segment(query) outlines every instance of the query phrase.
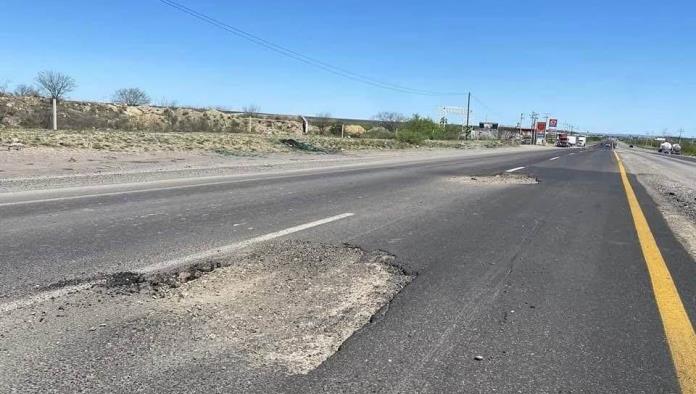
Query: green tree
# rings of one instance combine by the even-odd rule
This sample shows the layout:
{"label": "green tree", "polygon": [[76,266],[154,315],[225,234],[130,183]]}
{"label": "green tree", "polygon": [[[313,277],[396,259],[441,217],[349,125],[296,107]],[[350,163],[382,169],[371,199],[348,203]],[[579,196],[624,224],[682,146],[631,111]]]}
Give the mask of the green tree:
{"label": "green tree", "polygon": [[419,144],[428,139],[434,139],[439,131],[440,127],[438,123],[434,122],[431,118],[423,117],[418,114],[414,114],[409,120],[402,124],[398,131],[397,138],[399,141],[406,142],[413,144]]}

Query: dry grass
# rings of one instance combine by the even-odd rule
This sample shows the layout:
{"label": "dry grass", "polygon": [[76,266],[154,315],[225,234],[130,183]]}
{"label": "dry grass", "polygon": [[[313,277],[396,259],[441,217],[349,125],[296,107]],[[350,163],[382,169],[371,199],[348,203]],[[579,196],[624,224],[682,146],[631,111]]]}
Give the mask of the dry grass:
{"label": "dry grass", "polygon": [[39,129],[0,128],[0,144],[7,144],[14,141],[22,142],[26,147],[48,147],[128,152],[157,151],[213,151],[225,154],[247,153],[254,152],[264,153],[279,152],[287,152],[293,149],[278,142],[283,138],[292,138],[312,145],[328,152],[350,150],[428,148],[461,148],[492,147],[504,145],[498,141],[461,141],[427,140],[418,146],[392,139],[344,138],[311,135],[299,137],[295,135],[269,135],[209,132],[156,132],[104,130],[63,130],[55,132]]}
{"label": "dry grass", "polygon": [[16,140],[28,147],[48,147],[132,152],[145,151],[180,151],[195,150],[229,152],[275,152],[288,151],[289,149],[278,143],[276,138],[263,136],[255,134],[190,132],[185,133],[167,132],[107,131],[74,131],[68,130],[55,132],[43,130],[8,129],[0,131],[0,141],[4,144]]}

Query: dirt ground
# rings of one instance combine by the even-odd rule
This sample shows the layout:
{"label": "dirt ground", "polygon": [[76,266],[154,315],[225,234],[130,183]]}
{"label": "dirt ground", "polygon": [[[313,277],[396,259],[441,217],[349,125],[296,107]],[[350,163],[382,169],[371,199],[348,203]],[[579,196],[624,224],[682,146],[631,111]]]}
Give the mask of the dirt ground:
{"label": "dirt ground", "polygon": [[[319,168],[327,166],[356,164],[387,160],[398,161],[436,157],[485,154],[490,150],[484,141],[474,141],[460,149],[432,148],[392,149],[366,149],[346,150],[330,153],[322,153],[299,151],[286,147],[281,151],[235,153],[197,149],[193,150],[109,151],[81,148],[30,147],[19,150],[0,150],[0,192],[7,192],[80,186],[153,181],[182,178],[246,174],[300,169]],[[535,149],[535,147],[499,146],[494,150],[501,152],[523,149]],[[335,139],[321,137],[324,144],[333,144]],[[355,143],[342,141],[342,144]]]}
{"label": "dirt ground", "polygon": [[123,280],[110,281],[110,287],[98,287],[5,313],[0,318],[0,392],[18,392],[54,390],[59,392],[136,390],[147,386],[153,375],[162,376],[202,364],[214,369],[235,368],[226,374],[272,368],[288,374],[303,374],[315,368],[336,351],[350,335],[364,325],[409,282],[410,277],[394,264],[394,257],[382,252],[369,253],[354,247],[325,245],[298,241],[282,241],[260,246],[239,256],[224,260],[221,267],[207,273],[183,271],[166,276],[173,280],[151,279],[145,282],[127,284]]}
{"label": "dirt ground", "polygon": [[228,155],[203,151],[161,151],[139,152],[106,152],[95,150],[81,149],[29,148],[18,151],[0,151],[0,178],[19,178],[100,174],[104,175],[113,174],[148,172],[160,172],[190,169],[234,167],[252,166],[262,161],[266,165],[272,165],[277,162],[308,160],[328,160],[327,155],[289,154],[280,155],[267,152],[261,161],[261,155]]}
{"label": "dirt ground", "polygon": [[635,174],[637,178],[657,204],[668,225],[692,257],[696,261],[696,163],[685,162],[665,157],[655,155],[636,149],[624,148],[619,150],[620,155],[630,173]]}

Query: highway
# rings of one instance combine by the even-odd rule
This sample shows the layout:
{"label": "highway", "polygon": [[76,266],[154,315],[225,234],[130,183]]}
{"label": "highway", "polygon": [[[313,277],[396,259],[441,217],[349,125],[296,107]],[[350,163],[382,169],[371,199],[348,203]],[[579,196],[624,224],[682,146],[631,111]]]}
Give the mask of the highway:
{"label": "highway", "polygon": [[[641,229],[613,151],[596,146],[585,149],[553,149],[443,158],[221,178],[208,181],[193,179],[168,183],[129,185],[0,195],[0,260],[4,274],[0,276],[0,302],[10,305],[62,284],[90,283],[108,273],[156,269],[188,261],[186,256],[202,256],[251,240],[261,242],[276,237],[336,244],[350,243],[366,250],[388,250],[415,279],[396,296],[385,313],[351,336],[333,356],[307,375],[288,375],[259,371],[231,371],[211,376],[202,365],[178,366],[186,372],[185,383],[171,381],[172,374],[152,375],[147,383],[164,390],[180,387],[215,390],[238,387],[263,392],[673,392],[695,390],[694,349],[686,349],[696,321],[696,264],[668,227],[651,198],[630,173],[627,177],[648,227]],[[640,230],[652,235],[671,278],[656,281]],[[538,179],[538,184],[493,184],[461,181],[508,172]],[[684,315],[665,314],[664,301],[683,305]],[[671,327],[677,326],[682,339],[674,341]]]}

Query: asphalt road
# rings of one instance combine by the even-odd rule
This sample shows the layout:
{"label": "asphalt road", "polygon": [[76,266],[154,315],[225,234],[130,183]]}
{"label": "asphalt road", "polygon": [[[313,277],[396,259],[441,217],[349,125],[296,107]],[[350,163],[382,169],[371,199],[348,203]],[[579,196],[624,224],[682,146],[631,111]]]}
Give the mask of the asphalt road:
{"label": "asphalt road", "polygon": [[[348,212],[355,215],[294,233],[286,237],[334,243],[348,242],[369,249],[384,249],[396,255],[400,265],[419,276],[391,302],[388,311],[348,339],[330,359],[308,375],[284,376],[245,373],[246,390],[296,392],[679,392],[679,387],[664,330],[613,152],[597,148],[582,150],[549,150],[477,157],[449,158],[418,162],[221,179],[214,182],[142,187],[109,188],[107,193],[74,191],[0,198],[0,259],[4,273],[0,278],[0,292],[6,300],[20,299],[62,280],[81,280],[105,273],[137,269]],[[676,240],[645,191],[634,181],[633,186],[692,322],[696,323],[696,265]],[[181,382],[158,382],[158,387],[230,390],[243,379],[233,371],[211,377],[207,366],[187,367]],[[457,177],[495,174],[513,169],[540,179],[537,185],[475,185],[458,182]]]}

